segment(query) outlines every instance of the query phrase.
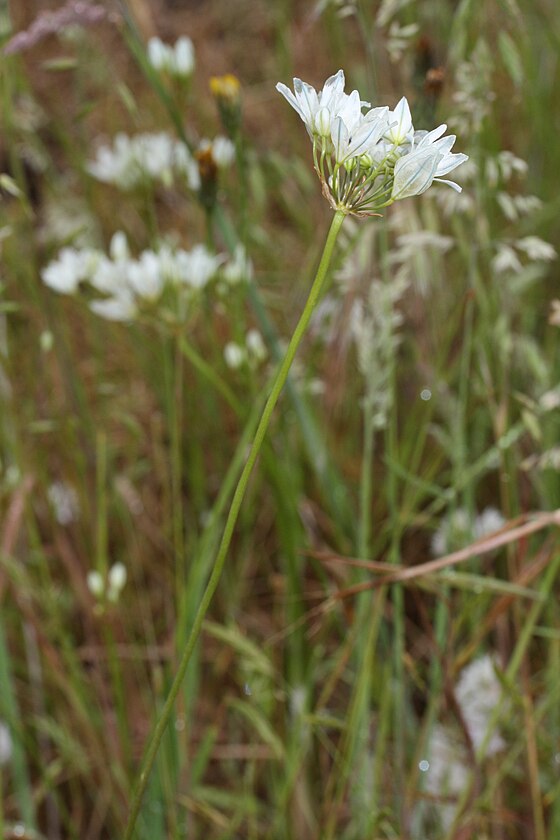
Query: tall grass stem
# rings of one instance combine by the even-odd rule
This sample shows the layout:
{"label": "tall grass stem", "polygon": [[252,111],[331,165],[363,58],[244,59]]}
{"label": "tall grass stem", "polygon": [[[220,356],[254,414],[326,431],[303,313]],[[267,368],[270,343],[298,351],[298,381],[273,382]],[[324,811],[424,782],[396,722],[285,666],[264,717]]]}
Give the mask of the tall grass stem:
{"label": "tall grass stem", "polygon": [[226,522],[220,546],[177,671],[167,698],[150,740],[133,797],[130,814],[123,840],[132,840],[134,830],[145,792],[161,741],[167,727],[174,705],[202,627],[203,622],[220,579],[248,483],[261,448],[275,407],[285,383],[294,358],[308,325],[323,288],[337,237],[346,214],[339,209],[334,215],[316,275],[303,311],[294,331],[283,360],[274,379],[270,394],[266,403],[244,468],[236,488]]}

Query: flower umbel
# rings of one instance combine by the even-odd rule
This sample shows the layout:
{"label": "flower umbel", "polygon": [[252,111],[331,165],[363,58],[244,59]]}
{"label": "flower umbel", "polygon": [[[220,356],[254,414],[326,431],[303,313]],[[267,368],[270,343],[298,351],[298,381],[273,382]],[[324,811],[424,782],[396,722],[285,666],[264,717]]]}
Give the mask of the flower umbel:
{"label": "flower umbel", "polygon": [[460,192],[461,188],[453,182],[441,178],[467,159],[467,155],[450,153],[455,141],[455,135],[443,136],[447,126],[443,124],[430,132],[414,130],[408,101],[403,97],[393,111],[386,106],[373,108],[355,90],[349,95],[344,92],[344,72],[340,70],[327,80],[320,92],[299,79],[294,78],[294,92],[280,82],[276,87],[293,107],[304,122],[313,145],[314,166],[322,185],[322,190],[332,207],[354,215],[374,215],[397,200],[424,193],[436,179]]}

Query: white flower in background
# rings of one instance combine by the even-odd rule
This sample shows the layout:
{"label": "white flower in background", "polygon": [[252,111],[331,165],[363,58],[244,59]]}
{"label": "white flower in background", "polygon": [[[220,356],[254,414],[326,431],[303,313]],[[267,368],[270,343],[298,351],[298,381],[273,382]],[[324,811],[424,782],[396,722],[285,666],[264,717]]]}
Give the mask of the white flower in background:
{"label": "white flower in background", "polygon": [[357,215],[370,215],[400,199],[422,194],[436,181],[441,181],[460,193],[461,189],[457,184],[442,177],[468,159],[465,154],[451,154],[455,136],[442,137],[446,124],[430,132],[415,132],[407,99],[403,97],[392,112],[386,107],[373,108],[363,114],[362,109],[369,106],[355,90],[349,95],[344,93],[344,74],[342,70],[328,79],[320,93],[311,86],[295,77],[293,93],[282,83],[277,84],[277,89],[293,107],[305,124],[313,145],[314,164],[325,194],[333,208]]}
{"label": "white flower in background", "polygon": [[267,348],[259,331],[255,329],[252,329],[247,332],[245,339],[245,347],[235,342],[229,342],[224,349],[224,358],[228,367],[232,369],[238,369],[244,365],[248,364],[251,368],[255,368],[267,358],[268,354]]}
{"label": "white flower in background", "polygon": [[432,554],[437,557],[445,555],[463,547],[471,541],[471,520],[468,513],[463,508],[458,508],[443,518],[438,528],[432,537],[431,546]]}
{"label": "white flower in background", "polygon": [[[68,275],[73,274],[73,281],[58,282],[59,290],[72,292],[77,289],[79,282],[86,281],[104,297],[89,302],[90,309],[96,314],[109,320],[122,321],[132,320],[137,314],[142,303],[154,303],[159,300],[167,284],[173,285],[183,293],[196,292],[206,287],[224,261],[224,256],[210,253],[204,245],[196,245],[189,251],[174,248],[163,243],[158,251],[150,250],[143,251],[137,258],[132,256],[125,234],[119,231],[112,237],[108,255],[96,251],[93,259],[91,251],[74,251],[71,260],[61,252]],[[60,263],[60,257],[43,271],[43,279],[53,285]]]}
{"label": "white flower in background", "polygon": [[246,338],[246,346],[250,358],[255,360],[255,362],[262,362],[267,358],[268,352],[260,332],[254,328],[248,331]]}
{"label": "white flower in background", "polygon": [[210,153],[215,164],[219,168],[226,168],[231,165],[235,158],[235,145],[227,138],[222,136],[218,136],[211,140],[205,138],[199,142],[198,153],[201,154]]}
{"label": "white flower in background", "polygon": [[[432,813],[436,813],[442,827],[446,832],[450,827],[456,815],[456,805],[448,799],[459,800],[469,782],[469,757],[464,738],[457,729],[436,723],[431,732],[429,740],[419,765],[423,789],[434,798]],[[455,697],[475,752],[486,742],[483,758],[493,757],[505,747],[505,742],[497,731],[488,732],[488,725],[496,707],[502,700],[502,688],[496,674],[496,666],[491,656],[485,655],[473,661],[461,671],[455,687]]]}
{"label": "white flower in background", "polygon": [[481,539],[500,530],[504,525],[506,521],[501,513],[493,507],[486,507],[483,511],[472,519],[467,511],[461,508],[455,510],[442,519],[439,527],[432,537],[431,548],[433,556],[441,556],[463,548],[470,543]]}
{"label": "white flower in background", "polygon": [[108,598],[111,602],[116,603],[127,581],[127,570],[123,563],[117,561],[110,569],[108,575]]}
{"label": "white flower in background", "polygon": [[238,243],[235,248],[232,258],[226,263],[222,270],[222,275],[225,281],[231,285],[236,285],[244,280],[251,280],[253,276],[253,266],[251,261],[247,255],[244,246]]}
{"label": "white flower in background", "polygon": [[227,366],[231,369],[235,370],[241,367],[246,362],[246,350],[235,342],[228,342],[224,348],[224,358]]}
{"label": "white flower in background", "polygon": [[469,780],[468,758],[465,746],[444,726],[437,724],[433,727],[425,752],[420,763],[424,790],[436,799],[441,800],[434,803],[442,829],[446,831],[450,828],[455,815],[456,807],[454,803],[445,801],[449,798],[458,800]]}
{"label": "white flower in background", "polygon": [[43,282],[54,291],[65,294],[72,294],[76,292],[80,284],[88,278],[99,257],[98,253],[91,249],[78,249],[67,247],[60,251],[57,258],[49,263],[47,267],[42,270],[41,275]]}
{"label": "white flower in background", "polygon": [[175,43],[173,47],[164,43],[159,37],[152,37],[148,42],[147,49],[149,61],[156,70],[180,77],[189,77],[193,72],[195,64],[195,55],[193,43],[187,36],[181,36]]}
{"label": "white flower in background", "polygon": [[168,187],[172,182],[174,173],[185,176],[190,189],[196,189],[198,173],[196,164],[185,145],[164,132],[139,134],[131,137],[121,132],[114,138],[112,146],[102,146],[98,149],[95,160],[89,162],[87,168],[89,173],[99,181],[114,184],[124,190],[132,189],[148,179],[161,182]]}
{"label": "white flower in background", "polygon": [[0,766],[7,764],[12,756],[13,746],[10,730],[6,724],[2,721],[0,721]]}
{"label": "white flower in background", "polygon": [[555,248],[549,243],[536,236],[528,236],[516,241],[516,247],[525,253],[530,260],[535,261],[542,261],[547,262],[555,260],[557,256]]}
{"label": "white flower in background", "polygon": [[506,521],[501,513],[495,508],[491,507],[487,507],[474,519],[473,530],[473,534],[475,541],[501,530],[505,526]]}
{"label": "white flower in background", "polygon": [[152,251],[145,251],[140,255],[139,259],[130,263],[127,273],[127,279],[134,296],[149,301],[154,301],[158,299],[162,293],[165,282],[164,263],[158,254]]}
{"label": "white flower in background", "polygon": [[96,570],[88,571],[87,578],[87,585],[90,592],[94,597],[100,599],[103,595],[105,587],[104,581],[102,575]]}
{"label": "white flower in background", "polygon": [[123,563],[117,562],[109,569],[106,580],[98,570],[91,570],[87,575],[87,585],[90,592],[96,599],[100,601],[105,599],[114,604],[118,602],[121,593],[127,581],[127,570]]}
{"label": "white flower in background", "polygon": [[204,245],[200,244],[193,247],[192,251],[178,251],[176,255],[177,267],[177,279],[182,283],[196,290],[204,288],[212,277],[216,274],[219,267],[223,260],[223,256],[210,253]]}
{"label": "white flower in background", "polygon": [[[496,675],[496,664],[490,655],[486,655],[473,661],[462,670],[455,689],[456,699],[460,707],[464,721],[475,750],[479,749],[486,740],[488,725],[495,709],[501,701],[503,693],[501,684]],[[486,756],[493,756],[504,748],[505,743],[498,732],[493,731],[490,735],[485,752]]]}
{"label": "white flower in background", "polygon": [[64,526],[69,524],[77,519],[79,515],[79,503],[78,496],[74,488],[66,482],[62,481],[57,481],[50,485],[47,491],[47,497],[54,511],[58,523]]}
{"label": "white flower in background", "polygon": [[125,290],[121,290],[111,297],[90,302],[89,307],[93,313],[107,320],[122,322],[133,320],[138,312],[132,294]]}

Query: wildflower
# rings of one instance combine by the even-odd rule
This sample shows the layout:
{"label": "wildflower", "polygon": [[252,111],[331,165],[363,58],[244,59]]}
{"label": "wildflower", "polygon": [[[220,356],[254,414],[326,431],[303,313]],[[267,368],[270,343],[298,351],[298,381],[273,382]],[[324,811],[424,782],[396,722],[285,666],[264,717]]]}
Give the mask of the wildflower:
{"label": "wildflower", "polygon": [[181,36],[173,47],[165,43],[157,37],[152,37],[148,42],[148,57],[152,66],[159,71],[178,77],[188,77],[192,75],[195,64],[194,48],[191,39],[185,36]]}
{"label": "wildflower", "polygon": [[469,514],[463,508],[458,508],[443,519],[439,527],[432,537],[431,547],[432,553],[435,557],[444,555],[462,547],[470,541],[471,533]]}
{"label": "wildflower", "polygon": [[262,336],[259,331],[255,329],[248,330],[246,337],[246,346],[250,359],[252,359],[256,362],[260,362],[265,360],[268,354]]}
{"label": "wildflower", "polygon": [[469,777],[468,764],[468,758],[465,747],[461,743],[448,728],[438,723],[433,727],[425,753],[425,757],[420,763],[423,774],[424,790],[435,798],[442,799],[437,806],[437,812],[442,829],[446,832],[450,827],[454,819],[456,807],[454,803],[447,800],[451,797],[457,801],[467,785]]}
{"label": "wildflower", "polygon": [[194,290],[198,290],[204,288],[212,277],[216,274],[220,265],[223,260],[222,256],[211,254],[204,245],[198,244],[190,252],[182,251],[178,251],[176,255],[176,277],[178,281]]}
{"label": "wildflower", "polygon": [[473,530],[474,539],[479,540],[502,529],[506,521],[500,511],[492,507],[487,507],[474,519]]}
{"label": "wildflower", "polygon": [[79,513],[79,505],[77,493],[73,487],[66,482],[62,481],[57,481],[50,485],[47,491],[47,495],[50,503],[54,511],[58,523],[62,525],[67,525],[76,520]]}
{"label": "wildflower", "polygon": [[41,275],[43,282],[54,291],[65,294],[72,294],[76,292],[81,282],[87,279],[98,257],[97,253],[90,249],[77,249],[68,247],[61,250],[57,259],[50,262],[47,267],[42,270]]}
{"label": "wildflower", "polygon": [[[392,112],[388,107],[371,108],[368,102],[363,101],[356,90],[348,95],[344,92],[344,74],[341,70],[328,79],[319,93],[311,86],[295,77],[293,92],[282,83],[277,84],[277,89],[293,107],[305,124],[313,146],[314,165],[322,185],[323,192],[333,208],[357,215],[371,215],[397,200],[424,193],[435,180],[444,182],[460,193],[461,189],[457,184],[442,178],[466,160],[467,155],[450,153],[456,136],[444,137],[445,123],[431,132],[415,131],[407,99],[403,97]],[[362,108],[370,108],[364,114]]]}
{"label": "wildflower", "polygon": [[228,342],[224,348],[224,358],[227,366],[231,369],[235,370],[241,367],[246,360],[246,352],[243,347],[234,342]]}
{"label": "wildflower", "polygon": [[483,538],[500,530],[505,525],[505,519],[499,511],[492,507],[486,507],[481,513],[472,519],[466,510],[460,507],[443,519],[439,527],[433,536],[431,545],[433,556],[441,556],[464,547],[469,543]]}
{"label": "wildflower", "polygon": [[220,101],[226,101],[229,103],[235,103],[239,100],[240,92],[240,83],[238,78],[232,74],[226,74],[219,77],[215,76],[210,78],[210,89],[213,96]]}
{"label": "wildflower", "polygon": [[210,80],[210,90],[216,101],[224,129],[230,137],[235,137],[238,131],[241,119],[241,108],[240,83],[237,77],[231,74],[227,74],[220,77],[212,77]]}
{"label": "wildflower", "polygon": [[96,600],[102,601],[106,600],[113,604],[117,603],[121,593],[127,581],[127,570],[123,563],[117,562],[111,566],[107,574],[106,579],[98,570],[92,570],[87,573],[87,585],[89,590]]}
{"label": "wildflower", "polygon": [[197,153],[197,158],[201,155],[210,154],[215,165],[219,169],[228,167],[232,163],[235,158],[235,148],[232,142],[228,139],[219,135],[213,140],[204,139],[200,142]]}
{"label": "wildflower", "polygon": [[[455,694],[467,729],[475,750],[479,749],[486,741],[489,722],[495,708],[500,702],[502,695],[502,687],[496,675],[496,665],[491,656],[486,655],[474,660],[462,670],[455,689]],[[492,732],[486,745],[486,755],[492,756],[503,749],[505,744],[498,732]]]}
{"label": "wildflower", "polygon": [[236,285],[242,281],[251,279],[253,275],[253,266],[251,261],[247,255],[243,245],[237,244],[232,257],[224,267],[222,273],[224,280],[230,285]]}
{"label": "wildflower", "polygon": [[114,140],[112,146],[102,146],[98,149],[96,158],[87,165],[88,172],[99,181],[113,184],[124,190],[129,190],[148,180],[158,181],[169,187],[175,173],[185,176],[190,189],[198,189],[197,168],[188,150],[183,143],[174,139],[165,132],[139,134],[131,138],[119,131]]}
{"label": "wildflower", "polygon": [[247,364],[252,368],[256,367],[267,358],[268,353],[261,334],[256,329],[252,329],[247,332],[244,346],[231,341],[224,347],[224,356],[227,366],[233,369],[237,369]]}

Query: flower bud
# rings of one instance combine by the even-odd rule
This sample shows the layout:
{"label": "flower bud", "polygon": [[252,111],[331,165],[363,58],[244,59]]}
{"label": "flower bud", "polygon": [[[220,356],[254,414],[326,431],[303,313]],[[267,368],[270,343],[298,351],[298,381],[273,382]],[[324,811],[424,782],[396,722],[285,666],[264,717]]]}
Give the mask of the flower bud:
{"label": "flower bud", "polygon": [[315,131],[322,137],[330,137],[331,127],[331,115],[329,109],[323,106],[318,112],[315,119]]}

